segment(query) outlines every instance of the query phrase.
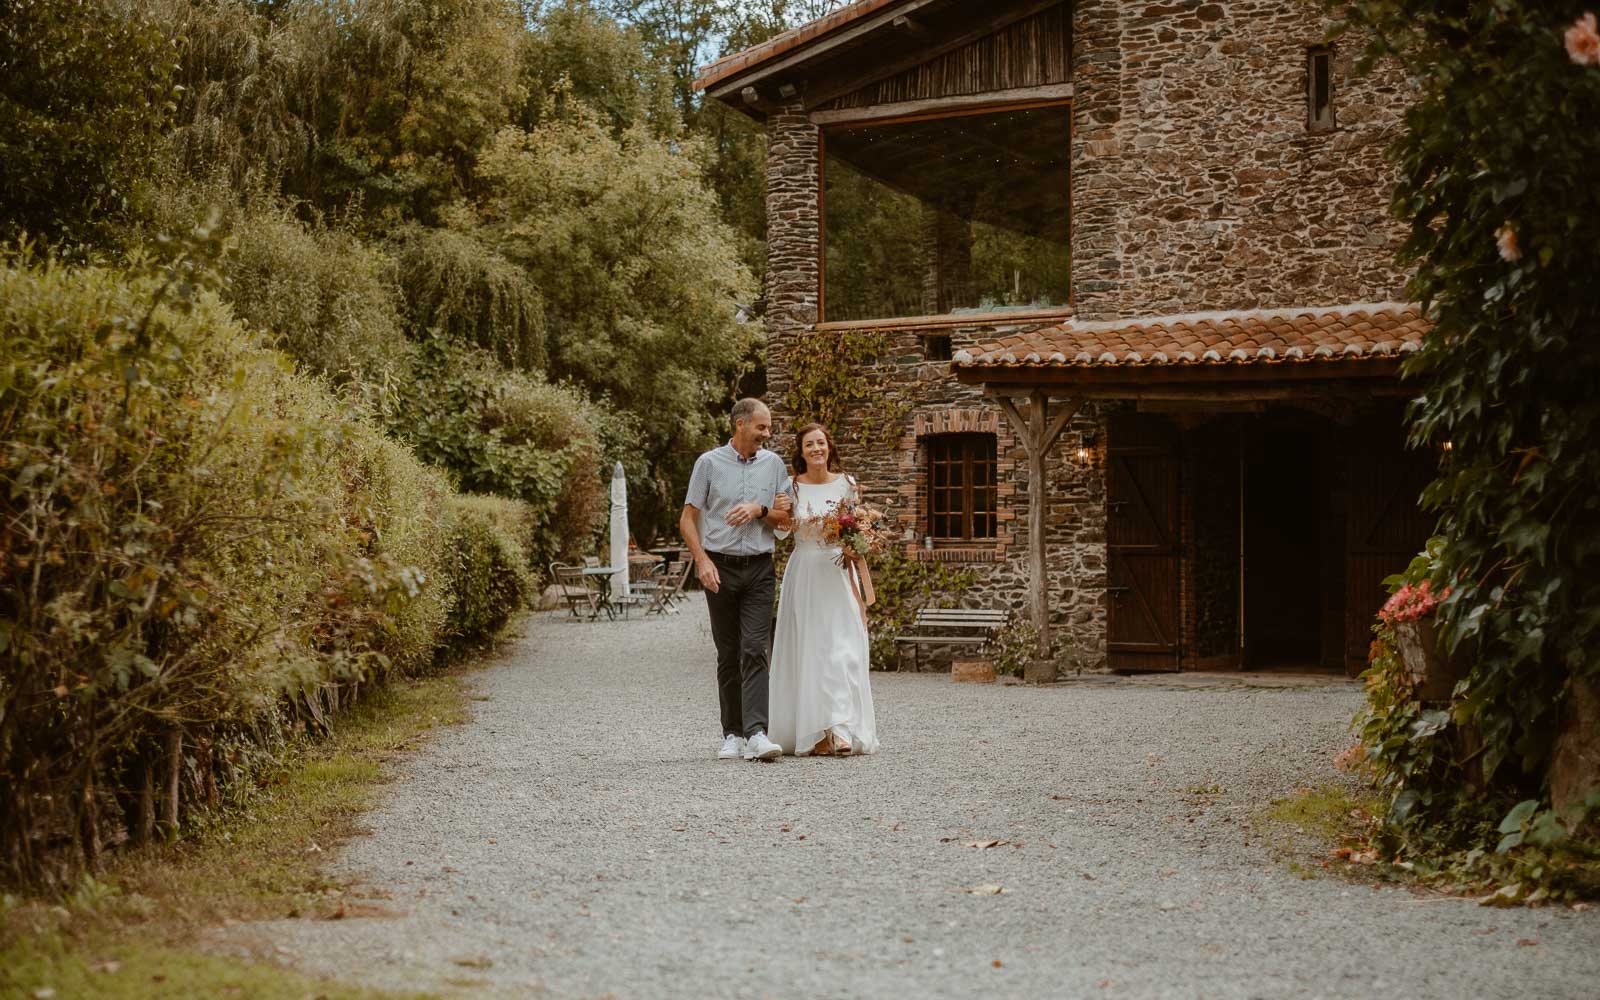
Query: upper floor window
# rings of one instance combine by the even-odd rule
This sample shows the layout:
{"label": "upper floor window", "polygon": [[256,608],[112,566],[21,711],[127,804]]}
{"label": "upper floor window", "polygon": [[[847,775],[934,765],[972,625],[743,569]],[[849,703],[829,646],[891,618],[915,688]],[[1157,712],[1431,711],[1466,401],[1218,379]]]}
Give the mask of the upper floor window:
{"label": "upper floor window", "polygon": [[1069,303],[1069,211],[1070,103],[835,126],[824,130],[822,321],[834,322],[1061,308]]}
{"label": "upper floor window", "polygon": [[997,518],[997,452],[995,435],[986,433],[938,434],[928,438],[929,458],[929,534],[938,541],[966,541],[995,538]]}
{"label": "upper floor window", "polygon": [[1319,46],[1308,49],[1307,75],[1308,99],[1308,128],[1313,131],[1332,130],[1335,126],[1333,97],[1332,48]]}

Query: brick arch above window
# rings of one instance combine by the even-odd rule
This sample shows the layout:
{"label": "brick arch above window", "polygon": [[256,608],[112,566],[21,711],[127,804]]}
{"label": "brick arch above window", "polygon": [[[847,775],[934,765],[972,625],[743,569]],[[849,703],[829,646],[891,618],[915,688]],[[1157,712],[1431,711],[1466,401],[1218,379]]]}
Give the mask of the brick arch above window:
{"label": "brick arch above window", "polygon": [[918,438],[934,435],[958,433],[987,433],[998,434],[1000,430],[1000,415],[998,410],[970,407],[950,407],[942,409],[915,413],[913,421],[914,436]]}

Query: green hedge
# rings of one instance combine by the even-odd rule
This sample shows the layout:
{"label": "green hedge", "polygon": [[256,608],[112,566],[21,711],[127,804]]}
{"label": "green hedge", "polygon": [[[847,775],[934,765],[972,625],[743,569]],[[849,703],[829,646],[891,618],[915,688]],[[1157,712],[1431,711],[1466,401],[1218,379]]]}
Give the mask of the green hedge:
{"label": "green hedge", "polygon": [[231,785],[247,781],[261,749],[303,728],[319,729],[365,685],[395,670],[423,670],[455,644],[491,635],[527,597],[527,559],[507,528],[519,518],[515,501],[455,501],[446,481],[278,353],[261,345],[214,296],[192,292],[197,273],[185,265],[143,276],[15,258],[0,265],[0,656],[0,875],[15,882],[49,882],[93,861],[123,828],[136,842],[228,797]]}
{"label": "green hedge", "polygon": [[516,610],[526,606],[533,591],[526,545],[533,537],[533,525],[528,506],[518,501],[486,496],[458,496],[447,503],[448,524],[445,547],[451,598],[446,634],[452,643],[464,646],[476,645],[495,636]]}

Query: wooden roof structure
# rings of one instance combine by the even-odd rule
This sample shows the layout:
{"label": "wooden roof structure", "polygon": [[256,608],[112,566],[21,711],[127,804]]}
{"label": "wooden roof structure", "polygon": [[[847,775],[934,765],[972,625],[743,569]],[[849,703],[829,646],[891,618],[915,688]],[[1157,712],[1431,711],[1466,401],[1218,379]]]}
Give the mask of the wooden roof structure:
{"label": "wooden roof structure", "polygon": [[[818,19],[701,67],[693,86],[759,119],[781,104],[799,100],[807,111],[914,100],[931,76],[943,76],[939,93],[978,93],[1069,82],[1066,52],[1044,42],[1068,17],[1065,0],[910,0],[860,0]],[[984,46],[1005,48],[1007,59],[959,60],[962,51]],[[966,86],[951,87],[950,74],[972,73]]]}

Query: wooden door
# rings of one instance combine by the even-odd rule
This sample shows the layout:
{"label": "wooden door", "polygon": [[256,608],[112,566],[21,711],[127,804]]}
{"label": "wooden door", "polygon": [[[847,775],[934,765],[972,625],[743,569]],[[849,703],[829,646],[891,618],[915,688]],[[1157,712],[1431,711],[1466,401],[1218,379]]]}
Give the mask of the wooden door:
{"label": "wooden door", "polygon": [[1179,469],[1176,431],[1165,418],[1144,414],[1126,414],[1111,418],[1107,455],[1107,663],[1113,670],[1177,670],[1179,666],[1179,538],[1178,503]]}
{"label": "wooden door", "polygon": [[1347,536],[1345,590],[1345,667],[1352,676],[1365,669],[1375,615],[1388,597],[1383,578],[1403,571],[1414,556],[1422,550],[1434,527],[1434,518],[1419,508],[1419,495],[1434,476],[1436,464],[1431,453],[1405,448],[1403,417],[1397,412],[1362,422],[1347,433]]}

